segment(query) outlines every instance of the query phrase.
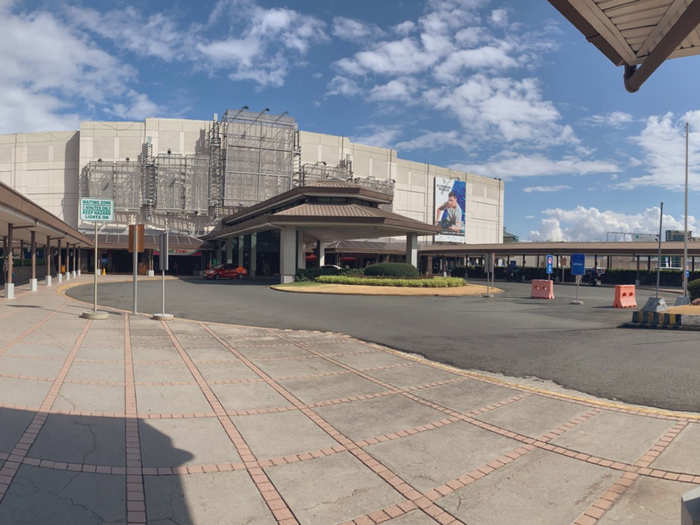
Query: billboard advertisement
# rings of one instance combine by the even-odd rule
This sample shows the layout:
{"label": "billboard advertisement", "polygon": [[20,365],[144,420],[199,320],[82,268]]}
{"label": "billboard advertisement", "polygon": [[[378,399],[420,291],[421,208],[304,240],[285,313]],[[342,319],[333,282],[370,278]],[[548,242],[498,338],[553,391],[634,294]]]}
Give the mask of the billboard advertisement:
{"label": "billboard advertisement", "polygon": [[442,230],[440,234],[435,235],[434,241],[438,242],[457,242],[461,243],[465,242],[465,214],[466,192],[466,182],[461,180],[436,177],[434,181],[434,200],[435,224],[440,226]]}

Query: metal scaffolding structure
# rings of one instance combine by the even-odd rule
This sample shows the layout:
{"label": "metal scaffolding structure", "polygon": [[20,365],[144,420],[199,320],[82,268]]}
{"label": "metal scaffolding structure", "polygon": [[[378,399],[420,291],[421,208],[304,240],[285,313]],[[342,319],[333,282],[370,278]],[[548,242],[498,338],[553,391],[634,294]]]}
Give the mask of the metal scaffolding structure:
{"label": "metal scaffolding structure", "polygon": [[149,136],[143,144],[138,160],[91,161],[83,168],[80,178],[80,196],[110,199],[115,202],[115,223],[128,224],[135,218],[156,227],[164,227],[166,223],[174,230],[192,234],[204,233],[213,227],[221,216],[230,214],[299,186],[339,183],[350,183],[387,194],[393,194],[393,181],[353,177],[352,162],[343,158],[336,167],[321,163],[302,165],[297,121],[285,113],[274,115],[265,110],[255,113],[245,109],[227,110],[220,120],[214,116],[202,144],[198,144],[195,154],[155,153]]}
{"label": "metal scaffolding structure", "polygon": [[284,113],[279,115],[268,114],[266,110],[256,113],[241,108],[241,110],[227,110],[224,114],[220,125],[223,172],[223,195],[222,205],[232,207],[247,207],[289,190],[292,186],[295,158],[300,155],[298,126],[295,120]]}

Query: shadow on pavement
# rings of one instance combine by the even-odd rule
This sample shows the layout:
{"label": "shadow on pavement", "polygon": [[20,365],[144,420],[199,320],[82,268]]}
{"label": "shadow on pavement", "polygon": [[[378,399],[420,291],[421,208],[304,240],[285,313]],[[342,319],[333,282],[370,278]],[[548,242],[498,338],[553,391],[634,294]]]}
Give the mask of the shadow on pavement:
{"label": "shadow on pavement", "polygon": [[[127,478],[125,474],[125,419],[118,418],[57,414],[49,414],[0,502],[0,523],[22,525],[77,525],[127,522],[127,498],[138,509],[139,493],[127,492]],[[189,524],[193,523],[179,475],[143,476],[143,489],[149,504],[147,522]],[[179,467],[194,458],[190,452],[174,447],[170,437],[155,429],[143,420],[139,420],[142,461],[145,466]],[[8,471],[2,469],[12,464],[8,459],[37,412],[0,407],[0,476]],[[149,456],[155,456],[163,465],[149,465]],[[37,466],[38,460],[42,460],[45,466]]]}

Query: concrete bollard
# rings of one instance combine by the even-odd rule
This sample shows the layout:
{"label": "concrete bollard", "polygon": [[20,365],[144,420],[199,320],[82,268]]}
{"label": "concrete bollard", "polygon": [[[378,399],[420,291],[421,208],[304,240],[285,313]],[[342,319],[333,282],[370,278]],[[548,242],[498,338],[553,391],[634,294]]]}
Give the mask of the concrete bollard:
{"label": "concrete bollard", "polygon": [[15,287],[14,283],[6,283],[6,298],[9,299],[14,299],[15,297],[14,287]]}
{"label": "concrete bollard", "polygon": [[681,525],[700,525],[700,487],[699,487],[684,493],[681,497]]}
{"label": "concrete bollard", "polygon": [[60,284],[63,280],[63,274],[59,272],[57,275],[58,279],[58,281]]}
{"label": "concrete bollard", "polygon": [[52,276],[48,275],[46,277],[46,285],[47,287],[51,287],[52,285]]}
{"label": "concrete bollard", "polygon": [[37,291],[38,283],[37,279],[33,278],[31,279],[30,280],[30,287],[31,291]]}
{"label": "concrete bollard", "polygon": [[65,280],[68,281],[70,280],[70,272],[66,271],[64,277]]}
{"label": "concrete bollard", "polygon": [[75,278],[77,277],[77,273],[76,270],[73,270],[72,273],[72,278],[76,279]]}

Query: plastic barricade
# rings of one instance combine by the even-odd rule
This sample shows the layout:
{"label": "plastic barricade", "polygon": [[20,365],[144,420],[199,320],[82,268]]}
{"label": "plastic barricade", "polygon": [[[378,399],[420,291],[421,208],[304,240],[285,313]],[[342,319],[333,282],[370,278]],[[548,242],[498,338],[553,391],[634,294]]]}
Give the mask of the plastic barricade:
{"label": "plastic barricade", "polygon": [[531,298],[547,299],[549,300],[554,299],[553,281],[549,280],[531,280]]}
{"label": "plastic barricade", "polygon": [[613,308],[637,308],[635,285],[615,285],[615,292]]}

